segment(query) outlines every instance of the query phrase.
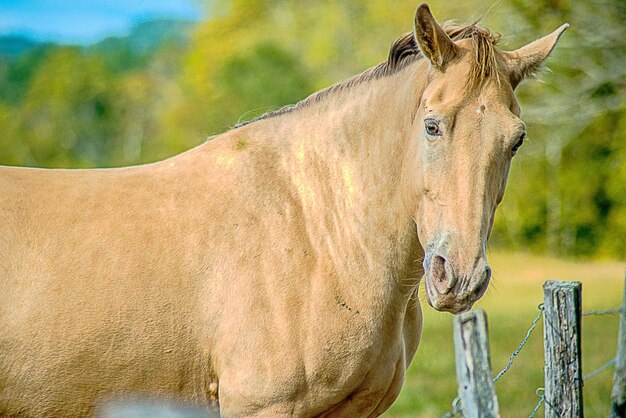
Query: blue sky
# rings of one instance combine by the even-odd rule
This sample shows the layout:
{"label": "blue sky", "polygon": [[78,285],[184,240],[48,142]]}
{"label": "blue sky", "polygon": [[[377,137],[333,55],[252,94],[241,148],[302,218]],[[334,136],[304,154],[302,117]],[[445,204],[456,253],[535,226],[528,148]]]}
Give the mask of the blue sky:
{"label": "blue sky", "polygon": [[43,0],[0,0],[0,34],[24,34],[39,40],[73,43],[91,43],[109,35],[124,34],[135,22],[151,18],[171,17],[175,18],[198,19],[204,14],[201,0]]}

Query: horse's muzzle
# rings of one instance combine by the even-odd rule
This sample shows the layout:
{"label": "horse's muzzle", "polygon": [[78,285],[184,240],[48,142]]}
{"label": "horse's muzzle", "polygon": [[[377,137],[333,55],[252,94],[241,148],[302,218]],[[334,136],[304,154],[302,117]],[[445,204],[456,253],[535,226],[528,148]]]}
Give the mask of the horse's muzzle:
{"label": "horse's muzzle", "polygon": [[485,258],[481,256],[477,258],[469,272],[465,273],[460,272],[458,268],[455,268],[453,262],[442,251],[428,251],[423,263],[425,278],[425,286],[428,303],[437,310],[456,314],[468,311],[479,298],[485,293],[491,278],[491,270]]}

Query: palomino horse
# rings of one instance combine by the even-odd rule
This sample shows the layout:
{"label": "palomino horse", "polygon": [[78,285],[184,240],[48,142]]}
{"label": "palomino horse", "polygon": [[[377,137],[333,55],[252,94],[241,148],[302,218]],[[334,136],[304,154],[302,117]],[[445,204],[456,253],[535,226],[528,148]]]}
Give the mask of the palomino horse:
{"label": "palomino horse", "polygon": [[496,37],[476,25],[439,27],[425,4],[417,9],[414,32],[395,41],[387,61],[346,82],[317,93],[298,104],[242,125],[177,157],[145,166],[100,170],[49,170],[2,167],[0,173],[0,415],[41,417],[90,415],[100,401],[135,396],[163,396],[192,404],[218,406],[223,416],[377,416],[387,409],[399,393],[407,367],[419,343],[422,315],[416,294],[423,274],[428,302],[436,309],[456,313],[467,310],[484,292],[491,276],[484,251],[497,206],[503,196],[511,159],[524,140],[524,126],[513,90],[523,78],[533,73],[548,56],[566,26],[512,53],[496,49]]}

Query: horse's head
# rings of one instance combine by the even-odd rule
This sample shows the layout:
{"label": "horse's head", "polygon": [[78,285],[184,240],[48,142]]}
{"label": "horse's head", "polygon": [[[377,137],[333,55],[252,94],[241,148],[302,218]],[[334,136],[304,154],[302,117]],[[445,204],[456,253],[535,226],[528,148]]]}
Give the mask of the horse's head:
{"label": "horse's head", "polygon": [[503,197],[512,158],[523,143],[525,132],[514,90],[521,80],[535,71],[549,54],[567,25],[563,26],[551,34],[513,52],[502,52],[495,48],[495,38],[487,31],[476,26],[443,28],[438,25],[425,4],[418,8],[415,18],[415,40],[424,57],[430,61],[426,85],[421,95],[414,123],[415,137],[411,177],[416,175],[417,202],[415,217],[420,242],[424,249],[425,286],[429,303],[436,309],[456,313],[469,309],[485,292],[491,277],[491,271],[486,258],[486,242],[492,229],[496,207]]}

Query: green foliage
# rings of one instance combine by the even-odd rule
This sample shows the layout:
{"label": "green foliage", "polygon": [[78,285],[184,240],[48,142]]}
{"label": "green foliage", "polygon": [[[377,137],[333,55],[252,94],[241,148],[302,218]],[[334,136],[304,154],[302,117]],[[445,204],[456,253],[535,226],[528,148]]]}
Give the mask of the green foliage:
{"label": "green foliage", "polygon": [[[6,46],[6,48],[0,49],[0,75],[0,99],[8,103],[13,104],[18,103],[23,97],[33,74],[40,66],[51,46],[26,43],[20,42],[20,48]],[[9,42],[5,37],[5,42]],[[21,52],[16,54],[16,50]]]}
{"label": "green foliage", "polygon": [[112,72],[119,72],[145,68],[157,53],[167,48],[170,52],[174,49],[180,49],[185,50],[189,40],[189,36],[193,23],[188,21],[168,20],[153,20],[140,23],[133,28],[129,35],[120,37],[109,37],[87,48],[90,53],[100,56],[105,60],[108,70]]}
{"label": "green foliage", "polygon": [[623,28],[626,12],[623,2],[614,1],[597,4],[593,2],[528,2],[515,1],[512,14],[520,20],[514,26],[528,26],[544,34],[565,20],[572,24],[548,63],[555,72],[540,76],[543,83],[529,82],[519,89],[530,140],[514,163],[509,190],[498,215],[494,236],[499,244],[516,248],[530,248],[559,255],[594,256],[626,258],[624,215],[626,190],[617,185],[623,183],[625,166],[624,148],[626,112],[626,46]]}
{"label": "green foliage", "polygon": [[[416,2],[407,0],[362,2],[357,0],[304,2],[292,0],[271,1],[219,0],[210,3],[209,19],[192,27],[189,22],[157,21],[139,25],[127,36],[109,38],[88,47],[41,45],[28,40],[0,38],[0,163],[48,167],[82,167],[127,165],[157,160],[184,150],[244,120],[297,101],[320,89],[385,60],[390,42],[411,29]],[[527,81],[518,90],[530,139],[515,159],[506,197],[498,213],[491,245],[565,255],[626,258],[626,68],[626,51],[623,24],[626,19],[626,6],[619,0],[596,2],[514,0],[492,6],[492,1],[478,0],[474,2],[430,2],[438,20],[457,18],[470,22],[484,16],[482,24],[504,34],[503,49],[514,49],[568,21],[572,25],[548,63],[553,72],[540,75],[541,82]]]}
{"label": "green foliage", "polygon": [[[28,160],[24,163],[33,165],[50,164],[75,164],[79,166],[86,166],[106,163],[107,150],[112,149],[114,122],[112,118],[110,82],[108,74],[104,71],[101,60],[87,58],[74,48],[66,47],[52,48],[33,75],[21,104],[21,111],[13,121],[13,132],[27,148]],[[65,75],[72,74],[71,78]]]}

